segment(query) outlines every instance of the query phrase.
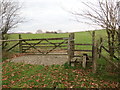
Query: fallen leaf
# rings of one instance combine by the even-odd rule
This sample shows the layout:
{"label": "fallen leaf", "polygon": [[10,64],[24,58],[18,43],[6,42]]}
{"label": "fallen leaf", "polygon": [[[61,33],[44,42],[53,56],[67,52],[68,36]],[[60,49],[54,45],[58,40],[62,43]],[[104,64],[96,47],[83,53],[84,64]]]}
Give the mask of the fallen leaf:
{"label": "fallen leaf", "polygon": [[39,82],[41,80],[36,80],[36,82]]}
{"label": "fallen leaf", "polygon": [[70,86],[70,88],[73,88],[73,86]]}
{"label": "fallen leaf", "polygon": [[1,80],[3,80],[3,81],[8,79],[9,78],[5,78]]}
{"label": "fallen leaf", "polygon": [[3,88],[8,88],[8,86],[6,85],[2,85]]}
{"label": "fallen leaf", "polygon": [[14,76],[14,73],[12,73],[11,76]]}
{"label": "fallen leaf", "polygon": [[16,82],[15,81],[11,81],[12,84]]}

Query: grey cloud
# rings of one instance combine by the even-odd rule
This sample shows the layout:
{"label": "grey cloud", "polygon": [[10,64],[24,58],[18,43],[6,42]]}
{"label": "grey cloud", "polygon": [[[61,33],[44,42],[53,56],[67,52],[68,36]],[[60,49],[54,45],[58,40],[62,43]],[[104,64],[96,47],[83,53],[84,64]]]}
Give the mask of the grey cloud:
{"label": "grey cloud", "polygon": [[[16,30],[17,31],[21,30],[22,31],[27,31],[36,32],[34,31],[39,29],[46,30],[58,30],[60,29],[64,31],[72,31],[76,30],[79,31],[86,27],[88,27],[84,25],[77,22],[70,20],[75,17],[71,15],[71,14],[64,10],[64,9],[65,8],[69,9],[75,7],[77,8],[79,5],[79,3],[75,2],[78,0],[18,0],[23,3],[24,3],[25,6],[24,7],[22,10],[22,15],[20,15],[24,17],[28,20],[26,21],[28,22],[20,24]],[[63,9],[62,6],[65,7]]]}

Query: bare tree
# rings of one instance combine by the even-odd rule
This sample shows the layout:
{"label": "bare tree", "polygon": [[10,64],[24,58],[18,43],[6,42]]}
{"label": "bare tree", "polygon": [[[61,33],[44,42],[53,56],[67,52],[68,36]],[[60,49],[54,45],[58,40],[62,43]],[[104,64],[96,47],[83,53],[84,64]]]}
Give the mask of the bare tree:
{"label": "bare tree", "polygon": [[11,0],[1,0],[0,3],[0,32],[2,32],[3,36],[5,34],[11,29],[15,27],[16,27],[16,25],[22,21],[20,17],[19,16],[19,12],[21,7],[20,7],[18,2],[15,2]]}
{"label": "bare tree", "polygon": [[[73,14],[77,16],[77,21],[79,21],[79,17],[85,18],[86,19],[90,21],[85,21],[85,23],[90,24],[91,24],[92,21],[92,24],[97,25],[105,29],[107,33],[108,41],[108,45],[110,53],[110,56],[113,57],[115,49],[116,48],[114,47],[118,45],[115,44],[118,38],[117,39],[118,35],[118,16],[117,12],[118,14],[117,4],[116,0],[97,0],[97,4],[91,3],[92,2],[83,3],[83,4],[90,9],[83,11],[83,13],[76,12],[72,12]],[[116,47],[117,48],[119,47]]]}
{"label": "bare tree", "polygon": [[[19,15],[19,12],[21,8],[19,5],[19,3],[11,0],[1,0],[0,3],[0,32],[2,35],[1,34],[2,37],[1,38],[2,40],[7,39],[5,36],[6,33],[13,28],[14,28],[18,25],[17,24],[22,22],[22,20]],[[4,48],[6,45],[7,44],[3,42],[2,44],[2,48]]]}

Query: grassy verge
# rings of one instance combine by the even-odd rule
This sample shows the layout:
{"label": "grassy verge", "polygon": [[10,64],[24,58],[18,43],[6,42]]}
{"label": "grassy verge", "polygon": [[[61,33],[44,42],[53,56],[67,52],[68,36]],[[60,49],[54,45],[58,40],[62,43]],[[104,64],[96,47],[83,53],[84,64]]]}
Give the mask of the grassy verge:
{"label": "grassy verge", "polygon": [[34,65],[19,63],[19,64],[11,62],[7,62],[7,61],[3,63],[3,74],[2,78],[3,84],[2,83],[3,88],[116,88],[118,82],[116,80],[112,81],[112,80],[106,77],[108,79],[101,78],[101,76],[98,76],[94,74],[91,74],[91,68],[88,68],[84,69],[79,66],[81,65],[75,66],[77,67],[68,66],[68,64],[65,64],[61,66],[59,65],[46,66],[38,65]]}

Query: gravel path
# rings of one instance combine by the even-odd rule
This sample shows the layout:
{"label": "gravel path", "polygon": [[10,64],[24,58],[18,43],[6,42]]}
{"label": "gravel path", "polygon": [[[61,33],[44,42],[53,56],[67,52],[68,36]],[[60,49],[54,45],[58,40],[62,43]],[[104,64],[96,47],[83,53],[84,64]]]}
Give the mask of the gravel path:
{"label": "gravel path", "polygon": [[33,64],[36,65],[34,64],[41,65],[50,65],[57,64],[61,65],[67,62],[68,60],[68,59],[67,55],[24,55],[26,56],[17,57],[12,59],[11,62],[19,63],[19,62],[27,64]]}

